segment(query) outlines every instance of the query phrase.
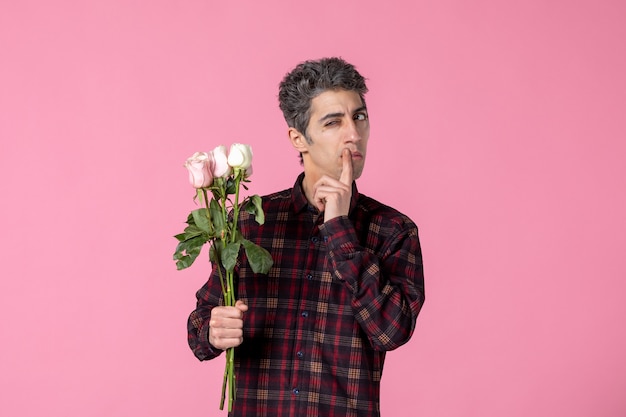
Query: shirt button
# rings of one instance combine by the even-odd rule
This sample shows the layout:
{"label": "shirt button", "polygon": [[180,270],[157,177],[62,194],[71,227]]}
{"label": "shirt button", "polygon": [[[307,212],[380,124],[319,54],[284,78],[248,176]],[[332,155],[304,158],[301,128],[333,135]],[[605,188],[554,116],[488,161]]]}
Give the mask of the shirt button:
{"label": "shirt button", "polygon": [[304,355],[302,351],[298,351],[297,354],[298,358],[303,358]]}
{"label": "shirt button", "polygon": [[308,311],[304,311],[301,313],[302,317],[307,318],[309,316],[309,312]]}
{"label": "shirt button", "polygon": [[311,240],[313,243],[317,243],[319,239],[317,239],[319,238],[315,236],[311,238]]}
{"label": "shirt button", "polygon": [[312,280],[313,277],[312,274],[307,274],[307,278],[308,280]]}
{"label": "shirt button", "polygon": [[292,390],[293,394],[298,395],[300,391],[299,390],[298,388],[295,388]]}

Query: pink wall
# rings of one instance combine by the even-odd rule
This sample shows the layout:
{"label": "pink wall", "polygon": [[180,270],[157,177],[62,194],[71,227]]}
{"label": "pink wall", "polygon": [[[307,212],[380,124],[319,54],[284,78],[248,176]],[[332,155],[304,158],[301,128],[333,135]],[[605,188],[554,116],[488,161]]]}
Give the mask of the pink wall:
{"label": "pink wall", "polygon": [[3,1],[0,7],[0,183],[1,187],[0,292],[0,416],[225,416],[217,410],[222,360],[199,364],[186,346],[186,317],[194,305],[194,294],[208,275],[208,264],[178,273],[171,258],[182,223],[193,204],[182,162],[192,152],[238,141],[252,144],[256,155],[252,191],[261,194],[290,186],[300,169],[276,103],[277,84],[284,73],[303,59],[337,54],[355,63],[369,79],[372,129],[368,164],[359,189],[408,213],[421,227],[428,299],[411,342],[389,355],[383,379],[382,415],[395,417],[520,416],[616,417],[626,415],[626,302],[626,196],[626,2],[605,0],[549,1],[446,0],[405,2],[355,1],[313,3],[268,1],[31,1]]}

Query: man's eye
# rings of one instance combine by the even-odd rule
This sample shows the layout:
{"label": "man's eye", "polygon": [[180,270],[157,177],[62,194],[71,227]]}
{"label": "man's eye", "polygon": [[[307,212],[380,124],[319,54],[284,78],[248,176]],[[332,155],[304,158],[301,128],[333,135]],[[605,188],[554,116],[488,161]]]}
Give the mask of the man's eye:
{"label": "man's eye", "polygon": [[337,121],[336,120],[332,120],[327,122],[326,122],[325,126],[331,126],[337,124]]}
{"label": "man's eye", "polygon": [[362,113],[355,114],[354,119],[354,120],[361,121],[367,120],[367,115],[363,113]]}

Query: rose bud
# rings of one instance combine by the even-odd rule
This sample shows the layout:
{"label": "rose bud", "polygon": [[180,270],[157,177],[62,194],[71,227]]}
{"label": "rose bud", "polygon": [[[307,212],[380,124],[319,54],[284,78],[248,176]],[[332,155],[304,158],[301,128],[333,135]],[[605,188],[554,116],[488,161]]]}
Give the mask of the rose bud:
{"label": "rose bud", "polygon": [[251,166],[252,162],[252,151],[250,146],[243,144],[236,143],[231,145],[230,151],[228,157],[228,163],[232,168],[236,169],[247,170]]}
{"label": "rose bud", "polygon": [[189,173],[189,181],[194,188],[202,188],[209,187],[213,181],[212,166],[214,163],[212,155],[205,152],[196,152],[191,157],[186,160],[185,165]]}
{"label": "rose bud", "polygon": [[214,160],[214,167],[212,173],[214,178],[226,177],[230,175],[232,170],[231,166],[228,163],[227,148],[223,145],[218,146],[211,152]]}

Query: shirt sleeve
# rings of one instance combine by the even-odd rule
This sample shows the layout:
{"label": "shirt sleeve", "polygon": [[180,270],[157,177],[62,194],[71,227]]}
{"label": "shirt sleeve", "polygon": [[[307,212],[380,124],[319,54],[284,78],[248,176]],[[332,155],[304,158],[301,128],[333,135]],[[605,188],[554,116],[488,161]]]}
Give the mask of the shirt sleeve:
{"label": "shirt sleeve", "polygon": [[415,327],[417,317],[425,299],[422,259],[417,227],[410,221],[404,221],[387,230],[376,235],[373,240],[380,240],[376,250],[366,248],[360,243],[355,229],[350,219],[345,215],[327,221],[319,229],[326,237],[329,258],[334,278],[343,282],[352,294],[352,305],[356,319],[367,336],[373,348],[382,351],[392,350],[407,342],[411,337]]}
{"label": "shirt sleeve", "polygon": [[221,295],[221,287],[218,274],[216,272],[216,265],[212,264],[213,270],[209,279],[196,293],[197,303],[196,309],[190,314],[187,325],[188,333],[188,343],[195,356],[201,361],[212,359],[220,355],[223,351],[212,346],[208,341],[209,321],[210,321],[212,308],[220,305]]}

